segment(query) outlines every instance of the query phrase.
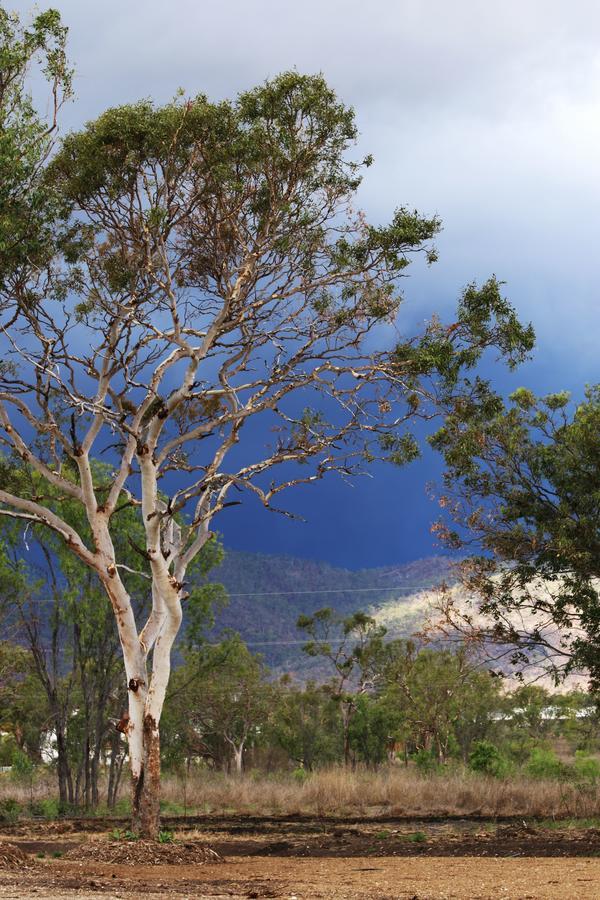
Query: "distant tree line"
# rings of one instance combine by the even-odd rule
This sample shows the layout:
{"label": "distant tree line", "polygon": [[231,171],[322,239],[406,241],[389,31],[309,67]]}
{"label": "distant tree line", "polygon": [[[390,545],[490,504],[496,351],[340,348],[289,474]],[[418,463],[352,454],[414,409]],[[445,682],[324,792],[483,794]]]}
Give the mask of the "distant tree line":
{"label": "distant tree line", "polygon": [[[204,635],[213,622],[213,606],[223,601],[219,587],[213,585],[197,590],[164,711],[162,767],[184,777],[205,768],[241,776],[246,772],[287,772],[299,779],[324,766],[411,766],[426,774],[461,765],[490,776],[507,776],[520,769],[530,775],[600,777],[598,712],[592,696],[581,690],[557,694],[533,684],[506,689],[504,679],[461,644],[451,649],[387,637],[384,627],[362,611],[343,618],[327,607],[297,622],[306,635],[305,652],[330,666],[330,678],[303,683],[288,674],[275,678],[260,655],[252,652],[237,633],[226,633],[218,643],[208,643]],[[0,763],[17,773],[38,768],[56,772],[60,809],[115,807],[126,755],[122,717],[126,708],[120,678],[117,638],[110,608],[76,572],[42,578],[43,565],[34,581],[12,555],[9,540],[2,559],[4,583],[19,589],[5,605],[5,619],[14,626],[13,640],[0,643],[1,717]],[[39,629],[39,617],[50,613],[51,631]],[[221,553],[215,544],[204,573]],[[86,597],[74,602],[72,592],[80,590]]]}

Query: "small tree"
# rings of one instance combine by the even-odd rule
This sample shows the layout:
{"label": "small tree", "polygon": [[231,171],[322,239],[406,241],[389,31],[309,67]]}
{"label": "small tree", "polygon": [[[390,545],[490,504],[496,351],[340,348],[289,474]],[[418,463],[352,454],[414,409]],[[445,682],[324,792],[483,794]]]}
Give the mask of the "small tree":
{"label": "small tree", "polygon": [[304,652],[313,657],[324,657],[332,666],[335,673],[331,682],[331,694],[340,705],[343,734],[344,762],[348,766],[351,762],[351,747],[350,732],[352,721],[358,709],[357,698],[373,687],[380,673],[379,667],[383,650],[383,639],[386,633],[385,627],[377,625],[375,619],[360,610],[346,618],[339,617],[330,607],[317,610],[312,616],[301,615],[296,625],[312,638],[303,647]]}
{"label": "small tree", "polygon": [[[291,486],[315,482],[334,470],[349,478],[378,456],[404,463],[418,452],[407,425],[414,416],[429,416],[426,400],[437,390],[455,387],[462,366],[472,366],[485,347],[494,343],[514,361],[531,345],[530,331],[521,328],[495,282],[465,291],[455,323],[448,329],[435,320],[423,334],[392,349],[377,350],[378,325],[394,322],[402,299],[397,283],[415,252],[434,258],[431,242],[439,221],[400,208],[389,226],[372,226],[352,208],[362,166],[346,156],[357,134],[352,111],[339,102],[322,78],[287,73],[230,102],[212,103],[202,96],[156,108],[150,101],[112,109],[65,141],[48,166],[48,143],[15,132],[11,144],[35,156],[35,165],[16,180],[20,203],[10,212],[36,237],[32,252],[4,253],[0,262],[0,308],[4,347],[0,378],[0,441],[26,470],[35,470],[53,490],[81,505],[86,520],[79,530],[64,520],[47,491],[32,492],[8,471],[1,480],[0,513],[51,528],[100,579],[114,611],[124,658],[129,700],[128,742],[132,779],[133,828],[150,837],[158,834],[160,761],[159,723],[169,678],[171,650],[180,626],[188,569],[211,535],[212,520],[246,489],[268,508]],[[145,534],[136,569],[152,583],[152,609],[144,624],[136,621],[131,599],[129,566],[116,554],[114,522],[126,505],[138,511]],[[68,87],[61,32],[54,13],[49,20],[58,46],[46,55],[51,83]],[[21,91],[0,95],[0,120],[33,115],[33,130],[42,128]],[[2,52],[9,55],[24,42],[14,29],[4,29]],[[113,466],[110,478],[94,470],[90,458],[103,451]],[[31,54],[20,54],[13,83],[22,86]],[[1,219],[0,250],[12,238]],[[253,441],[243,439],[253,421]]]}
{"label": "small tree", "polygon": [[275,695],[275,708],[269,724],[269,733],[274,741],[280,745],[290,758],[304,770],[310,773],[317,766],[338,761],[342,753],[342,745],[340,737],[339,707],[325,686],[317,685],[311,680],[302,688],[292,683],[288,676],[284,676],[279,683]]}
{"label": "small tree", "polygon": [[[98,805],[100,765],[105,746],[123,712],[125,701],[119,643],[108,598],[94,571],[79,560],[52,530],[34,524],[27,531],[27,559],[23,558],[23,527],[17,519],[4,519],[0,526],[4,546],[0,556],[0,590],[6,597],[7,616],[16,636],[29,652],[32,673],[46,697],[56,744],[60,809],[83,803],[88,807]],[[135,553],[129,543],[142,540],[139,520],[133,508],[121,510],[114,532],[115,545],[123,562],[135,565]],[[81,528],[82,508],[70,500],[57,497],[54,504],[61,516],[75,528]],[[145,578],[130,582],[132,602],[138,615],[148,604],[149,585]],[[37,473],[15,470],[14,477],[33,478],[29,488],[32,493],[41,488]],[[112,740],[113,750],[120,757],[120,741]]]}
{"label": "small tree", "polygon": [[[235,635],[210,649],[215,663],[209,666],[205,660],[205,673],[198,672],[197,663],[191,658],[190,663],[193,686],[188,695],[187,719],[198,736],[205,742],[210,743],[210,737],[216,737],[228,750],[228,768],[231,761],[237,774],[242,776],[244,753],[259,736],[267,722],[273,706],[272,689],[267,680],[267,672],[260,655],[252,654],[239,636]],[[184,669],[179,676],[185,680],[187,674]]]}

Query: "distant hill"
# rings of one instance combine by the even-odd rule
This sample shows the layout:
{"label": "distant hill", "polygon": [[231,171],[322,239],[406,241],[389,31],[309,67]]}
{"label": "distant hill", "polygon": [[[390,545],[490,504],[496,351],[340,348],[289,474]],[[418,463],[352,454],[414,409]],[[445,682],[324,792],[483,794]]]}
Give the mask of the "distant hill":
{"label": "distant hill", "polygon": [[296,627],[297,617],[328,605],[344,616],[361,609],[373,612],[391,607],[396,611],[391,634],[408,633],[423,619],[422,593],[436,586],[450,575],[450,560],[446,557],[431,557],[401,565],[352,571],[316,561],[294,557],[227,551],[223,563],[211,571],[209,580],[221,582],[229,593],[229,604],[218,616],[217,631],[227,627],[238,631],[254,650],[263,654],[267,663],[276,671],[306,672],[310,662],[301,651],[303,636]]}

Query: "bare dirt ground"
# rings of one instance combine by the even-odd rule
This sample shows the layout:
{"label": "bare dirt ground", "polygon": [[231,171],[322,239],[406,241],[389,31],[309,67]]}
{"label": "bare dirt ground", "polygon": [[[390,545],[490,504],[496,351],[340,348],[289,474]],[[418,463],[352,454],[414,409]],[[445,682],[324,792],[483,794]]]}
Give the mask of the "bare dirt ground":
{"label": "bare dirt ground", "polygon": [[[474,820],[327,819],[298,816],[276,818],[260,817],[205,818],[177,824],[172,854],[175,865],[148,865],[133,844],[129,863],[97,862],[91,842],[98,846],[97,858],[107,859],[108,830],[106,821],[44,823],[27,822],[0,829],[0,842],[17,846],[13,867],[0,869],[0,898],[113,898],[154,900],[166,896],[185,898],[265,898],[353,900],[370,897],[379,900],[496,900],[600,898],[600,830],[512,821],[499,824]],[[199,848],[206,845],[219,852],[226,861],[188,864],[185,857],[200,859]]]}

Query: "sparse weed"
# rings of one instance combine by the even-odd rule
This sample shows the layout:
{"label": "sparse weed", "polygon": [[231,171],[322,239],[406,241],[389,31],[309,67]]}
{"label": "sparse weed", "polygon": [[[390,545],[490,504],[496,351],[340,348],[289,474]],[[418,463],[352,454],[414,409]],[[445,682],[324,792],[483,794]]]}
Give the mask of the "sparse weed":
{"label": "sparse weed", "polygon": [[411,842],[420,843],[427,841],[427,836],[423,831],[418,831],[413,833],[406,836],[406,839]]}
{"label": "sparse weed", "polygon": [[122,829],[116,828],[109,832],[108,839],[114,841],[137,841],[139,838],[138,834],[128,829]]}

